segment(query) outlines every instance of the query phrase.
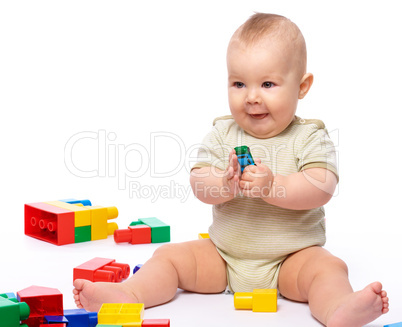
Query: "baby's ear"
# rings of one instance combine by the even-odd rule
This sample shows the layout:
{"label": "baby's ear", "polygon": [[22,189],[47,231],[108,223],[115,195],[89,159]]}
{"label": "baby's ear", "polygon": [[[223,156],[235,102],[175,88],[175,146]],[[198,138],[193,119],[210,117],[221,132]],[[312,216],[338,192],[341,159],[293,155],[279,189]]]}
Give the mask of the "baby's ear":
{"label": "baby's ear", "polygon": [[300,82],[299,99],[303,99],[306,95],[311,87],[314,79],[312,74],[310,73],[305,73]]}

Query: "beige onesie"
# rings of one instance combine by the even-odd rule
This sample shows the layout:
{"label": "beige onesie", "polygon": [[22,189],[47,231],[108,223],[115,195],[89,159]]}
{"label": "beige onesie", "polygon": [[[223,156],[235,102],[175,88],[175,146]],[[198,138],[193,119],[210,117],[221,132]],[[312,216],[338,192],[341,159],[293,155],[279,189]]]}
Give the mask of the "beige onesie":
{"label": "beige onesie", "polygon": [[[325,242],[325,224],[324,211],[322,207],[309,210],[295,210],[285,209],[271,205],[261,199],[238,196],[235,199],[213,207],[213,222],[209,229],[210,237],[227,264],[228,288],[234,292],[248,292],[258,288],[277,288],[277,282],[280,266],[288,255],[304,248],[316,245],[322,246]],[[323,123],[319,120],[305,120],[298,117],[279,135],[268,139],[258,139],[248,134],[239,127],[231,116],[216,118],[212,131],[204,139],[198,155],[198,161],[193,168],[212,166],[224,171],[228,165],[229,153],[235,146],[248,145],[254,158],[258,158],[276,174],[287,175],[315,167],[325,168],[337,174],[336,154],[334,145],[330,139]],[[286,196],[286,190],[274,184],[272,189],[274,196]]]}

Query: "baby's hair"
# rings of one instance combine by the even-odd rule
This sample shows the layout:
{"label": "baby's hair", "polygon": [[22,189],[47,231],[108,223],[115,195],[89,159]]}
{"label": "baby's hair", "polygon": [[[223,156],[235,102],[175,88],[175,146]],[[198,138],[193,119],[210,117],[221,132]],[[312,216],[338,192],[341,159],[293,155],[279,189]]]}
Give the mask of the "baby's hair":
{"label": "baby's hair", "polygon": [[298,26],[286,17],[274,14],[262,13],[255,13],[242,25],[238,29],[234,34],[233,38],[237,39],[241,42],[247,45],[252,45],[263,39],[265,37],[269,36],[282,41],[285,41],[290,50],[296,55],[303,71],[305,73],[307,58],[307,52],[304,38]]}

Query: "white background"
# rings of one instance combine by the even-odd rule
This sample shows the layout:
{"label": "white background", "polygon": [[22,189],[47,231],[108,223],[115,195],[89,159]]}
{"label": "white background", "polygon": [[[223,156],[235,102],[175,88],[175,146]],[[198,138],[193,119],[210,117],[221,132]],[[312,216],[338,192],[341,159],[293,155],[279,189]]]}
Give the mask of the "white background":
{"label": "white background", "polygon": [[[24,236],[23,227],[23,204],[68,198],[88,198],[96,205],[115,206],[120,210],[117,221],[122,229],[138,218],[155,216],[171,225],[173,242],[195,239],[200,232],[206,232],[211,220],[211,208],[199,202],[190,192],[188,168],[194,159],[194,148],[209,130],[214,117],[230,113],[227,105],[225,57],[227,44],[234,30],[255,11],[283,14],[293,20],[303,32],[308,46],[308,70],[316,76],[313,88],[299,106],[298,115],[307,118],[318,118],[324,121],[336,144],[339,158],[340,183],[336,195],[327,206],[328,249],[348,262],[352,285],[358,290],[374,280],[381,280],[389,293],[391,312],[369,325],[376,326],[402,321],[402,288],[400,280],[401,244],[401,205],[400,132],[402,53],[400,45],[402,22],[397,1],[203,1],[198,3],[187,1],[1,1],[0,16],[1,202],[1,251],[0,292],[15,292],[31,285],[57,287],[64,295],[64,308],[73,308],[72,292],[72,268],[96,256],[114,258],[133,267],[149,258],[157,245],[116,245],[113,239],[59,247]],[[170,318],[173,326],[319,326],[312,318],[306,305],[280,300],[278,314],[257,314],[234,311],[231,295],[193,295],[180,293],[170,304],[145,311],[148,318]]]}

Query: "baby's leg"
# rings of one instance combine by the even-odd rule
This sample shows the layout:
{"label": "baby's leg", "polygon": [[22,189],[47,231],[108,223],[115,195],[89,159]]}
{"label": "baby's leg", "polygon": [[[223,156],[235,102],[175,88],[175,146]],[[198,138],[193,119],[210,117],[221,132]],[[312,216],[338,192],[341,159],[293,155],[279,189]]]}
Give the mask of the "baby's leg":
{"label": "baby's leg", "polygon": [[97,312],[103,303],[144,303],[146,308],[167,302],[173,298],[178,288],[199,293],[218,293],[224,291],[227,285],[226,276],[226,264],[217,251],[215,245],[208,239],[189,242],[163,245],[157,249],[151,259],[146,262],[133,276],[123,283],[94,283],[84,280],[75,280],[73,293],[77,307]]}
{"label": "baby's leg", "polygon": [[327,326],[334,327],[340,326],[345,327],[351,327],[362,326],[374,320],[383,314],[388,312],[388,299],[385,291],[382,290],[382,285],[378,282],[372,283],[362,290],[354,293],[348,279],[348,269],[344,262],[332,255],[327,251],[320,247],[312,247],[300,251],[288,257],[283,264],[280,272],[278,286],[282,295],[293,300],[303,302],[308,302],[312,313],[318,320]]}

